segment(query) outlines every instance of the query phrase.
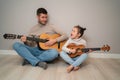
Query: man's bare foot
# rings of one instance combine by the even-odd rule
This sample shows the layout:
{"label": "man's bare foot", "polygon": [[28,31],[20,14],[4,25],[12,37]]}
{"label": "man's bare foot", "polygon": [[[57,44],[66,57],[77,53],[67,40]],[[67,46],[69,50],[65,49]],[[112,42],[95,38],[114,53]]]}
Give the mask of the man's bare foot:
{"label": "man's bare foot", "polygon": [[70,73],[73,69],[74,67],[71,65],[67,67],[67,72]]}
{"label": "man's bare foot", "polygon": [[73,70],[76,71],[80,69],[80,67],[78,65],[76,68],[75,66]]}

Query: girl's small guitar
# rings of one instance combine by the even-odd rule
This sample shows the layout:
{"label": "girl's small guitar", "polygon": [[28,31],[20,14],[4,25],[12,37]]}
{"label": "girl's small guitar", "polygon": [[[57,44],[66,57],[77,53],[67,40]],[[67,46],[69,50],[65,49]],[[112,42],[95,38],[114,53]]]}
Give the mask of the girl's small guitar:
{"label": "girl's small guitar", "polygon": [[72,43],[68,45],[67,48],[72,49],[76,49],[76,53],[72,54],[72,53],[68,55],[73,58],[74,57],[79,56],[84,53],[89,52],[89,50],[96,51],[101,51],[99,50],[105,51],[109,51],[110,50],[110,46],[108,45],[104,45],[103,47],[99,48],[85,48],[85,46],[83,45],[77,45],[73,43]]}

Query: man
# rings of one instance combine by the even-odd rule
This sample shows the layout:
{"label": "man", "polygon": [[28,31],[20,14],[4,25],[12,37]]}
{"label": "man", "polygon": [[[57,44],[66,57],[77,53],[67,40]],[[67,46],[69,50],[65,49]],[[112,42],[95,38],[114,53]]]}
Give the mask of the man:
{"label": "man", "polygon": [[[25,43],[25,44],[20,43],[18,42],[14,43],[13,47],[17,53],[27,61],[33,66],[38,66],[44,69],[47,69],[47,63],[45,62],[49,62],[53,60],[58,57],[58,53],[56,49],[42,50],[37,47],[39,46],[36,46],[36,42],[32,41],[28,41],[26,38],[26,36],[22,36],[21,39],[21,41]],[[36,15],[37,13],[38,24],[36,25],[29,31],[29,35],[33,35],[39,37],[39,35],[43,33],[50,34],[57,34],[55,33],[61,34],[61,36],[55,39],[51,39],[47,42],[44,44],[47,46],[51,46],[58,42],[62,41],[68,38],[67,37],[63,32],[62,32],[56,29],[55,29],[53,25],[48,24],[48,15],[47,10],[43,8],[40,8],[38,9]]]}

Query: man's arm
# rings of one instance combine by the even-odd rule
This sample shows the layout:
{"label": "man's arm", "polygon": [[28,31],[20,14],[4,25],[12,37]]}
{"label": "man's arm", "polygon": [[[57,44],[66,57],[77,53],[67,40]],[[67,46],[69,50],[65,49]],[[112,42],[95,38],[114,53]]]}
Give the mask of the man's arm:
{"label": "man's arm", "polygon": [[51,39],[47,42],[46,43],[45,45],[47,46],[51,46],[55,44],[56,42],[60,42],[65,40],[68,39],[67,35],[59,29],[54,27],[55,26],[51,26],[53,31],[56,33],[61,35],[61,36],[55,39]]}
{"label": "man's arm", "polygon": [[56,38],[56,41],[59,42],[63,41],[67,39],[68,39],[68,37],[65,32],[64,32],[58,28],[57,28],[53,26],[53,31],[61,35],[60,37]]}
{"label": "man's arm", "polygon": [[[34,26],[29,30],[28,35],[30,37],[37,37],[34,33],[37,28],[37,26]],[[29,46],[33,47],[37,46],[37,43],[34,41],[27,40],[23,42],[25,43],[24,44],[28,45]]]}

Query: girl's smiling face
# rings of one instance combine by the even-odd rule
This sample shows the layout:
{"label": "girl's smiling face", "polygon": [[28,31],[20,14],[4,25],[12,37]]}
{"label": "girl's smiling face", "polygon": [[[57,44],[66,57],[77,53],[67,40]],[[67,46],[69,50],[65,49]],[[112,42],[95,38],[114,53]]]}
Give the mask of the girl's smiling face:
{"label": "girl's smiling face", "polygon": [[79,38],[81,34],[79,33],[78,32],[78,28],[75,28],[75,26],[72,30],[70,37],[73,39],[78,39]]}

